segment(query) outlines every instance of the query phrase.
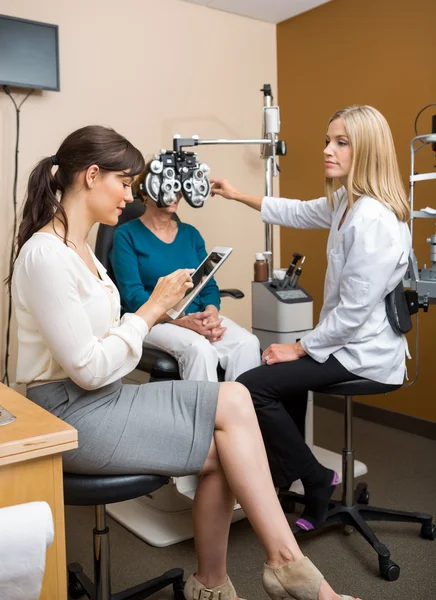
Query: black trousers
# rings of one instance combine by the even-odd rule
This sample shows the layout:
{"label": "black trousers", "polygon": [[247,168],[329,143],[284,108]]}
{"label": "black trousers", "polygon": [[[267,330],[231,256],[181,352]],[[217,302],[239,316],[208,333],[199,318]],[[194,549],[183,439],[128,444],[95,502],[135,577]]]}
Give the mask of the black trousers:
{"label": "black trousers", "polygon": [[349,372],[332,356],[324,363],[318,363],[307,355],[298,360],[269,366],[263,365],[241,375],[237,381],[247,387],[252,397],[265,445],[274,484],[279,487],[284,487],[312,472],[319,463],[304,440],[305,423],[308,391],[316,391],[331,384],[359,379],[361,378]]}

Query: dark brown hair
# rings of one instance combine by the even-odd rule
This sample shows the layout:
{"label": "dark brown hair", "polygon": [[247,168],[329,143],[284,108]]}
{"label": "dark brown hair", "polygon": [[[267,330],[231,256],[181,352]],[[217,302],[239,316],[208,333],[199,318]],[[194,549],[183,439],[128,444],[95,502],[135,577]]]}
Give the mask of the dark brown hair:
{"label": "dark brown hair", "polygon": [[[129,176],[134,176],[143,171],[145,164],[144,159],[140,151],[136,148],[125,138],[112,129],[101,126],[86,126],[71,133],[63,142],[54,156],[42,159],[34,168],[29,178],[22,219],[16,241],[15,259],[22,247],[33,234],[47,224],[55,217],[64,225],[64,243],[67,243],[68,225],[67,216],[59,200],[63,193],[71,187],[78,173],[83,171],[93,164],[98,165],[102,172],[115,171],[127,171]],[[52,170],[55,164],[59,167],[53,175]],[[7,282],[11,283],[12,269]]]}

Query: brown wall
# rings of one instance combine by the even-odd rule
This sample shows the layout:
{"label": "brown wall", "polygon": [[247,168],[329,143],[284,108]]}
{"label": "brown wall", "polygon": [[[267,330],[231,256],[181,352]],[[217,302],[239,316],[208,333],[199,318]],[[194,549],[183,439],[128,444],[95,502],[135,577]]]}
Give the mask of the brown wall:
{"label": "brown wall", "polygon": [[[434,25],[436,21],[436,2],[432,0],[334,0],[329,3],[278,25],[277,34],[279,98],[282,118],[282,137],[288,142],[288,156],[281,160],[281,196],[308,199],[322,196],[324,183],[322,154],[326,123],[335,110],[353,103],[373,105],[385,115],[392,128],[404,183],[409,179],[409,143],[414,134],[413,125],[416,114],[424,105],[436,101],[436,67],[434,55]],[[400,412],[436,421],[436,305],[426,314],[420,313],[420,373],[417,385],[385,397],[377,396],[361,399],[366,402]],[[315,317],[319,314],[326,263],[325,252],[327,232],[281,229],[281,265],[289,264],[293,251],[303,251],[307,256],[301,283],[315,297]],[[435,232],[435,220],[415,221],[414,245],[420,265],[430,262],[430,251],[425,239]],[[436,180],[417,184],[415,198],[417,207],[436,206]],[[436,159],[428,146],[417,155],[418,172],[435,171]],[[436,113],[435,107],[424,112],[418,123],[419,133],[428,133],[431,129],[431,115]],[[408,337],[411,350],[415,356],[414,334]],[[415,369],[415,361],[407,361],[411,378]]]}

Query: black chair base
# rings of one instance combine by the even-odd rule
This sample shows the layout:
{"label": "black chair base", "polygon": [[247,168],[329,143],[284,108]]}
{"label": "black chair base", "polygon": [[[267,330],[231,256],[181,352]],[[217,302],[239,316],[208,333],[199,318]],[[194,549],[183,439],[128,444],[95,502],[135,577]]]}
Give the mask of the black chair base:
{"label": "black chair base", "polygon": [[[182,569],[176,568],[168,571],[160,576],[141,584],[132,587],[124,591],[109,595],[111,600],[142,600],[149,597],[156,592],[172,584],[175,600],[184,600],[183,590],[184,586],[183,576],[184,572]],[[92,600],[99,600],[97,593],[96,585],[88,578],[80,564],[73,563],[68,566],[68,598],[74,600],[85,596]]]}
{"label": "black chair base", "polygon": [[74,600],[85,596],[91,600],[144,600],[156,592],[170,585],[173,586],[175,600],[184,600],[183,589],[184,589],[183,570],[179,568],[171,569],[160,576],[115,594],[111,590],[110,550],[109,529],[106,520],[106,503],[120,502],[150,494],[168,483],[168,477],[153,475],[87,475],[64,473],[64,496],[65,504],[77,506],[95,506],[95,524],[93,531],[94,583],[84,572],[81,564],[73,563],[68,566],[68,599]]}
{"label": "black chair base", "polygon": [[[390,559],[390,553],[387,547],[379,541],[366,521],[385,521],[421,523],[421,536],[426,539],[435,540],[436,536],[436,527],[432,522],[432,516],[425,513],[399,511],[370,506],[368,487],[366,483],[359,483],[355,488],[354,483],[354,451],[352,429],[353,396],[377,394],[385,394],[402,387],[398,385],[377,383],[371,380],[360,379],[331,385],[317,391],[326,394],[344,396],[344,420],[345,442],[342,454],[342,501],[330,501],[327,517],[324,523],[314,531],[321,531],[330,526],[336,525],[345,526],[347,532],[352,528],[356,529],[368,542],[378,554],[380,575],[389,581],[394,581],[398,579],[400,574],[400,567]],[[304,497],[287,491],[280,491],[279,498],[284,512],[294,512],[296,502],[304,504]],[[292,529],[296,535],[307,535],[312,532],[304,532],[297,526]]]}
{"label": "black chair base", "polygon": [[[390,551],[384,544],[380,542],[366,521],[382,521],[420,523],[421,525],[420,535],[425,539],[436,540],[436,527],[432,522],[432,516],[426,513],[399,511],[369,505],[369,493],[367,483],[360,482],[355,489],[354,502],[352,506],[345,506],[342,501],[331,500],[327,517],[324,523],[313,532],[305,532],[296,526],[292,529],[296,536],[306,536],[333,526],[344,526],[349,533],[349,528],[355,528],[367,541],[378,554],[379,568],[380,575],[388,581],[394,581],[398,579],[400,574],[400,567],[390,559]],[[280,501],[284,512],[294,512],[296,503],[304,504],[304,496],[290,492],[280,492]]]}

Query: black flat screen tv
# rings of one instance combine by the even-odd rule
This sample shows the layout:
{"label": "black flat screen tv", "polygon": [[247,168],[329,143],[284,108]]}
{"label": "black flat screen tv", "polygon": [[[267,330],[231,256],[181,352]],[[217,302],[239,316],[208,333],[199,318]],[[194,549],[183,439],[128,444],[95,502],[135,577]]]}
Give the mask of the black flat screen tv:
{"label": "black flat screen tv", "polygon": [[0,85],[58,91],[60,90],[59,69],[58,25],[50,24],[17,18],[4,15],[0,15]]}

